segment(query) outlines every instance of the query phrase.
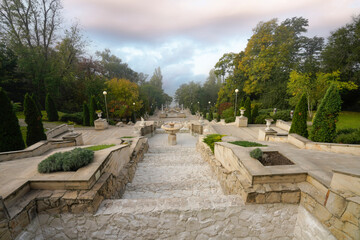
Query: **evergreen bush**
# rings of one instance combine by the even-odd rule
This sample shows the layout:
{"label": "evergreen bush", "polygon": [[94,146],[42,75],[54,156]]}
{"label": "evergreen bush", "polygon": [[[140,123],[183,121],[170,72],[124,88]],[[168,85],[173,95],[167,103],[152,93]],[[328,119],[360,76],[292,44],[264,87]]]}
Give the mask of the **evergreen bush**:
{"label": "evergreen bush", "polygon": [[83,114],[82,112],[79,112],[75,113],[67,113],[62,116],[61,115],[60,121],[65,122],[70,122],[68,121],[75,122],[77,124],[82,124],[83,122]]}
{"label": "evergreen bush", "polygon": [[251,110],[251,101],[249,97],[247,97],[244,104],[245,105],[244,108],[246,109],[244,113],[244,116],[248,118],[248,123],[252,123]]}
{"label": "evergreen bush", "polygon": [[41,110],[43,109],[41,105],[38,97],[33,93],[32,92],[31,97],[34,101],[38,109],[39,113],[40,116],[43,117]]}
{"label": "evergreen bush", "polygon": [[0,130],[1,134],[0,141],[0,152],[20,150],[25,148],[24,142],[22,136],[20,129],[19,122],[14,111],[13,112],[13,107],[10,100],[4,90],[0,87]]}
{"label": "evergreen bush", "polygon": [[337,132],[337,136],[335,140],[336,143],[351,144],[360,144],[360,128],[358,129],[342,129],[342,130]]}
{"label": "evergreen bush", "polygon": [[90,126],[90,117],[89,110],[88,106],[86,102],[84,102],[83,105],[83,126]]}
{"label": "evergreen bush", "polygon": [[90,104],[89,108],[89,112],[90,118],[89,117],[90,125],[90,126],[94,126],[94,122],[96,119],[96,110],[98,110],[97,107],[96,103],[95,98],[94,96],[91,96]]}
{"label": "evergreen bush", "polygon": [[[245,103],[244,98],[241,98],[240,102],[239,103],[239,107],[238,105],[239,108],[244,107],[245,107]],[[240,114],[239,113],[239,115],[240,115]]]}
{"label": "evergreen bush", "polygon": [[26,142],[27,146],[30,146],[35,143],[42,140],[46,140],[46,136],[44,132],[42,121],[37,107],[35,102],[29,94],[28,93],[25,95],[24,104],[24,109],[25,121],[27,125],[27,131]]}
{"label": "evergreen bush", "polygon": [[93,161],[94,157],[94,153],[92,150],[79,148],[76,148],[72,150],[67,152],[62,152],[56,153],[50,156],[38,164],[38,171],[41,173],[48,173],[60,171],[75,171],[82,167],[87,165]]}
{"label": "evergreen bush", "polygon": [[258,117],[259,115],[259,111],[258,113],[259,108],[258,110],[258,105],[256,104],[253,109],[251,115],[252,119],[252,123],[255,123],[257,115]]}
{"label": "evergreen bush", "polygon": [[308,113],[307,106],[307,99],[305,94],[303,94],[297,105],[296,105],[292,121],[291,127],[289,131],[289,133],[295,133],[306,138],[308,137],[307,124],[307,117]]}
{"label": "evergreen bush", "polygon": [[337,123],[339,113],[341,109],[341,98],[337,87],[335,84],[331,84],[327,90],[325,95],[320,104],[313,121],[313,125],[310,133],[310,137],[312,141],[319,142],[332,142],[336,137],[336,121]]}
{"label": "evergreen bush", "polygon": [[213,120],[213,112],[210,110],[209,114],[207,115],[207,119],[209,122]]}
{"label": "evergreen bush", "polygon": [[53,121],[58,121],[59,118],[56,106],[53,100],[50,95],[51,94],[47,94],[45,104],[45,111],[46,109],[48,121],[52,122]]}

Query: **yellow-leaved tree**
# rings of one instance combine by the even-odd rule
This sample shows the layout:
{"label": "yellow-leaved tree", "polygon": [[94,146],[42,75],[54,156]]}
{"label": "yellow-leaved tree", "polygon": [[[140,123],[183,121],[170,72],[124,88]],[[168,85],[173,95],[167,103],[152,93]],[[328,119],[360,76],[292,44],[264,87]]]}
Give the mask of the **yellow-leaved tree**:
{"label": "yellow-leaved tree", "polygon": [[135,112],[140,110],[142,106],[142,100],[139,99],[139,88],[137,84],[130,81],[126,79],[120,79],[114,78],[107,82],[106,83],[108,92],[109,106],[109,111],[112,117],[119,118],[128,117]]}

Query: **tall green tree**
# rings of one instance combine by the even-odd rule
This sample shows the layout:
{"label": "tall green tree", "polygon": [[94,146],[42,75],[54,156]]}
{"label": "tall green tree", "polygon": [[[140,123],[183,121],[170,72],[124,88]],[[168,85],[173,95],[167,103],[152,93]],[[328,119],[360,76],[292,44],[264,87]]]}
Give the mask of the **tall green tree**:
{"label": "tall green tree", "polygon": [[31,95],[27,94],[25,95],[24,104],[24,109],[25,121],[27,125],[27,131],[26,142],[27,146],[29,146],[38,142],[42,140],[46,140],[46,136],[44,132],[41,116],[39,115],[37,107],[34,101],[30,96]]}
{"label": "tall green tree", "polygon": [[25,148],[25,147],[20,129],[19,123],[15,113],[14,113],[12,105],[10,100],[7,95],[1,87],[0,89],[0,130],[1,134],[0,143],[0,152],[20,150]]}
{"label": "tall green tree", "polygon": [[50,94],[47,94],[46,98],[45,107],[47,113],[48,121],[52,122],[53,121],[58,121],[59,118],[56,106]]}
{"label": "tall green tree", "polygon": [[306,138],[308,137],[307,124],[307,117],[308,113],[307,108],[307,98],[306,94],[303,94],[298,103],[296,106],[293,117],[291,127],[289,131],[289,133],[295,133],[300,135]]}
{"label": "tall green tree", "polygon": [[149,84],[150,84],[158,88],[158,89],[162,89],[162,87],[163,81],[162,83],[163,76],[162,76],[160,67],[156,68],[155,68],[154,72],[149,82]]}
{"label": "tall green tree", "polygon": [[331,84],[326,93],[318,109],[313,121],[313,125],[310,134],[310,140],[317,142],[331,142],[335,139],[336,135],[336,123],[338,119],[339,112],[341,111],[341,98],[339,93],[338,88],[335,84]]}
{"label": "tall green tree", "polygon": [[[340,81],[345,82],[350,81],[359,86],[360,84],[360,67],[359,63],[360,55],[360,15],[353,17],[352,21],[344,26],[339,28],[333,32],[331,34],[327,40],[326,48],[322,51],[323,67],[323,71],[327,73],[336,71],[340,71]],[[342,98],[344,102],[343,107],[352,107],[360,109],[360,87],[355,91],[341,91]]]}

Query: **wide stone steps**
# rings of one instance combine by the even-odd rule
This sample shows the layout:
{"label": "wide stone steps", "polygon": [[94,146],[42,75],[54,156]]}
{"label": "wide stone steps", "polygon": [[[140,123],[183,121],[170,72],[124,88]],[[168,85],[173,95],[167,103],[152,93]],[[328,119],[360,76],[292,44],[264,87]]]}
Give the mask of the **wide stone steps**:
{"label": "wide stone steps", "polygon": [[127,185],[127,190],[122,197],[123,199],[152,198],[168,198],[172,197],[195,196],[201,196],[206,197],[216,195],[221,195],[222,191],[219,187],[219,183],[215,180],[206,181],[192,180],[180,182],[167,182],[155,183],[141,184],[131,183]]}

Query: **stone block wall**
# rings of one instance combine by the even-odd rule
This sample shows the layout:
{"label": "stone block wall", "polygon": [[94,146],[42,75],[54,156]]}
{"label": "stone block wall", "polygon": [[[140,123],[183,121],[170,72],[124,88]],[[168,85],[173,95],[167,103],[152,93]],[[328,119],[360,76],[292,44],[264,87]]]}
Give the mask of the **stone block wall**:
{"label": "stone block wall", "polygon": [[191,125],[191,129],[190,129],[192,133],[201,134],[203,134],[203,125],[199,124],[196,124],[192,123]]}
{"label": "stone block wall", "polygon": [[1,196],[0,197],[0,240],[5,240],[12,239],[11,237],[11,233],[9,229],[9,216],[3,200]]}

